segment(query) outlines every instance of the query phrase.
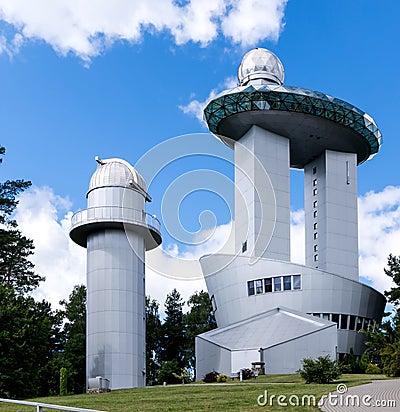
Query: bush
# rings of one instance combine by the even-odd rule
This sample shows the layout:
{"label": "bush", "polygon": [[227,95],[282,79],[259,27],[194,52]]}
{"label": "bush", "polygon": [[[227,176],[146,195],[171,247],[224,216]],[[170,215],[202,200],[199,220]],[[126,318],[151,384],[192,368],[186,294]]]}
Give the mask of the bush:
{"label": "bush", "polygon": [[337,362],[335,361],[331,361],[329,355],[323,357],[319,357],[315,360],[308,358],[302,360],[303,365],[303,369],[298,371],[298,372],[307,384],[312,383],[316,383],[323,384],[330,383],[337,379],[341,376],[341,372]]}
{"label": "bush", "polygon": [[[244,380],[248,380],[255,377],[253,371],[250,369],[248,369],[244,368],[246,369],[241,369],[242,375],[242,379]],[[238,374],[239,378],[240,376],[240,371]]]}
{"label": "bush", "polygon": [[220,383],[227,382],[228,378],[229,377],[225,374],[220,373],[217,377],[217,382]]}
{"label": "bush", "polygon": [[67,389],[67,381],[68,373],[66,368],[62,367],[60,370],[60,396],[66,396],[68,392]]}
{"label": "bush", "polygon": [[161,385],[164,381],[165,382],[169,384],[174,384],[181,383],[181,380],[179,376],[182,372],[181,368],[179,366],[177,361],[175,360],[171,360],[173,361],[167,361],[163,363],[159,371],[158,377],[158,381]]}
{"label": "bush", "polygon": [[217,381],[217,379],[219,375],[219,373],[215,371],[214,371],[207,373],[203,378],[203,382],[208,383],[218,382]]}
{"label": "bush", "polygon": [[367,365],[365,372],[367,374],[381,374],[382,372],[382,370],[376,365],[371,363]]}

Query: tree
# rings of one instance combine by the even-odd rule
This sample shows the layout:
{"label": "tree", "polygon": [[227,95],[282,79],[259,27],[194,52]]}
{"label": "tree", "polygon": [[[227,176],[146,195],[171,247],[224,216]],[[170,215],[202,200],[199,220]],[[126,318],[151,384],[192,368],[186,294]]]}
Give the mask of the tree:
{"label": "tree", "polygon": [[63,300],[59,303],[65,308],[58,313],[65,319],[64,327],[62,332],[63,342],[63,353],[62,351],[63,366],[68,370],[68,390],[74,393],[81,393],[85,392],[86,386],[86,297],[86,287],[83,285],[75,285],[70,295],[68,301]]}
{"label": "tree", "polygon": [[195,337],[200,334],[216,328],[217,326],[208,292],[200,291],[201,292],[196,292],[191,296],[187,302],[190,311],[185,315],[186,327],[186,334],[188,342],[186,357],[187,362],[187,366],[194,369],[195,367]]}
{"label": "tree", "polygon": [[[12,218],[15,210],[18,204],[17,196],[31,185],[31,181],[17,180],[8,180],[0,184],[0,222],[4,227],[0,228],[0,285],[11,288],[18,293],[26,293],[35,289],[44,278],[33,272],[33,265],[28,258],[33,254],[34,246],[32,241],[23,236],[17,228],[17,222]],[[0,155],[4,155],[5,151],[4,147],[0,146]],[[0,163],[2,163],[3,158],[0,158]]]}
{"label": "tree", "polygon": [[162,330],[160,318],[158,311],[160,306],[156,300],[151,300],[150,296],[146,296],[146,385],[153,385],[157,383],[160,366],[160,355]]}
{"label": "tree", "polygon": [[164,322],[162,325],[162,339],[161,337],[162,348],[160,354],[160,358],[162,362],[176,360],[179,368],[185,368],[185,352],[187,341],[185,334],[185,326],[183,310],[183,306],[184,304],[181,296],[177,290],[173,289],[171,293],[167,295],[165,306],[165,311],[166,317]]}
{"label": "tree", "polygon": [[400,257],[393,256],[392,254],[389,254],[387,265],[388,267],[384,269],[386,275],[392,278],[393,282],[395,283],[395,287],[393,287],[388,291],[383,292],[387,298],[389,303],[391,303],[397,307],[400,303]]}

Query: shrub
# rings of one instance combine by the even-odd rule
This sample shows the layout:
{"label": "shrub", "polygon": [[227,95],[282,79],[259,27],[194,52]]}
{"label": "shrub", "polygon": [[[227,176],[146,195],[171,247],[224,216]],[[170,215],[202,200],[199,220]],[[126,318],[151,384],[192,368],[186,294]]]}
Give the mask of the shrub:
{"label": "shrub", "polygon": [[381,369],[377,365],[370,363],[369,363],[366,368],[365,373],[368,374],[380,374],[382,373]]}
{"label": "shrub", "polygon": [[66,396],[68,392],[67,389],[67,378],[68,376],[67,369],[63,367],[60,370],[60,396]]}
{"label": "shrub", "polygon": [[177,361],[175,360],[171,360],[173,361],[167,361],[163,363],[159,371],[158,377],[158,381],[161,385],[164,381],[165,382],[169,384],[174,384],[181,383],[181,380],[179,376],[182,372],[181,368],[179,366]]}
{"label": "shrub", "polygon": [[338,379],[341,375],[340,369],[336,361],[331,361],[329,355],[323,357],[319,357],[315,360],[308,358],[302,360],[303,365],[303,369],[298,371],[298,372],[307,384],[312,383],[326,384]]}
{"label": "shrub", "polygon": [[225,374],[220,373],[217,377],[217,382],[220,383],[227,382],[228,378],[229,377]]}
{"label": "shrub", "polygon": [[[241,369],[242,375],[242,379],[244,380],[248,380],[255,377],[253,371],[250,369],[248,369],[244,368],[246,369]],[[240,372],[239,371],[238,376],[240,376]]]}
{"label": "shrub", "polygon": [[203,381],[206,383],[210,383],[217,382],[217,379],[219,375],[219,373],[215,371],[213,371],[208,373],[203,377]]}

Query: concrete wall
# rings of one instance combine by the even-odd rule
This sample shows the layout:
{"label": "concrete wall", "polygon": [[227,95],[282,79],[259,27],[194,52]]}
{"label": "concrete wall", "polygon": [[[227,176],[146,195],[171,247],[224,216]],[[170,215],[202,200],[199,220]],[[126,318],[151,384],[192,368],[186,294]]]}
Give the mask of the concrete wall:
{"label": "concrete wall", "polygon": [[358,280],[358,226],[357,203],[357,160],[355,154],[347,153],[341,153],[327,150],[317,159],[307,165],[304,170],[305,212],[306,258],[306,265],[314,267],[344,276],[354,280]]}
{"label": "concrete wall", "polygon": [[247,240],[247,250],[244,255],[260,256],[289,261],[290,257],[290,180],[289,157],[289,140],[254,125],[234,146],[235,170],[235,234],[236,250],[240,251],[243,243]]}

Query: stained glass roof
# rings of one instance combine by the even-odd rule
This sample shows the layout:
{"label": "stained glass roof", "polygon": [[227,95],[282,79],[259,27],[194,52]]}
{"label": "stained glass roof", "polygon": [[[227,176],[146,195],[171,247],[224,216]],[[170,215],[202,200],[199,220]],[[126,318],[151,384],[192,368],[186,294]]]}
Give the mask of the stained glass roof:
{"label": "stained glass roof", "polygon": [[[296,87],[268,84],[241,86],[223,92],[210,101],[204,110],[204,118],[211,132],[224,139],[225,137],[237,140],[242,136],[235,135],[236,130],[246,132],[251,126],[260,122],[262,127],[268,129],[270,124],[273,132],[284,135],[291,139],[296,139],[297,145],[301,144],[300,137],[304,139],[305,134],[309,129],[305,130],[307,121],[307,127],[314,127],[320,145],[327,143],[327,149],[354,152],[358,154],[358,163],[362,163],[378,152],[382,141],[381,134],[373,119],[367,114],[351,104],[323,93]],[[302,167],[308,156],[304,153],[299,161],[295,162],[294,167]],[[290,129],[291,120],[296,120],[298,133]],[[233,135],[228,134],[230,125]],[[242,113],[249,113],[247,117],[242,115],[238,117]],[[282,122],[280,126],[276,119]],[[312,132],[309,137],[313,137]]]}

